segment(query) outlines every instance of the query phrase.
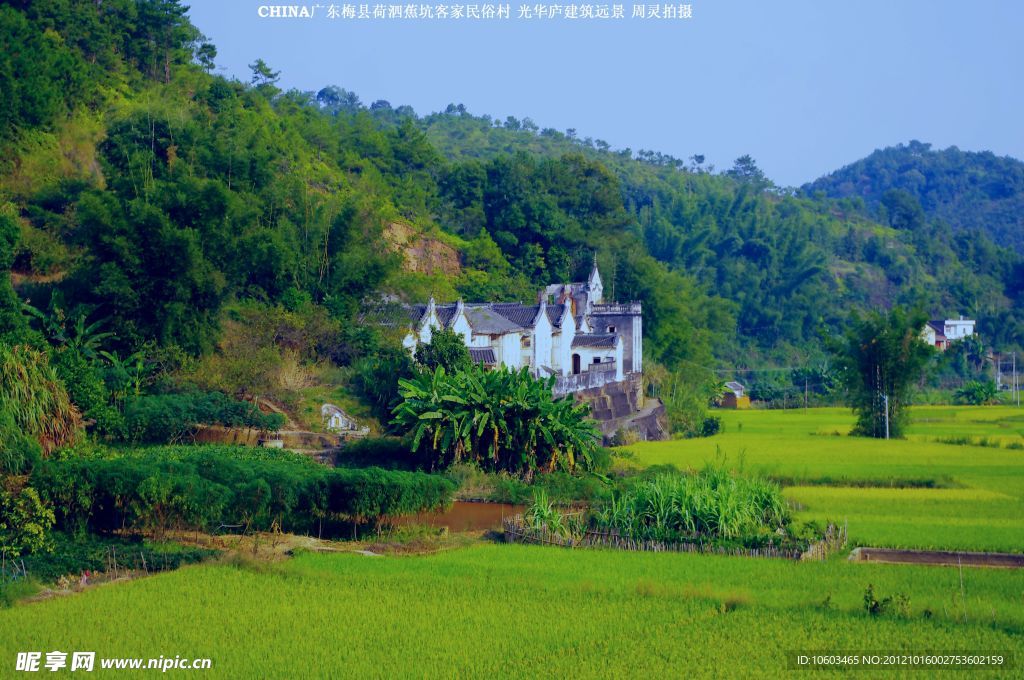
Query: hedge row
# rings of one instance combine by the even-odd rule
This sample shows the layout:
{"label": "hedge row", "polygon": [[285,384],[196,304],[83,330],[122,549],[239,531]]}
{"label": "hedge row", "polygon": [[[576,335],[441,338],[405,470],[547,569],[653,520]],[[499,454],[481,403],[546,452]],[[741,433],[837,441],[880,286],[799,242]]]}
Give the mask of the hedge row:
{"label": "hedge row", "polygon": [[172,443],[182,441],[198,424],[219,425],[230,427],[248,427],[276,431],[284,425],[284,417],[277,413],[264,414],[253,404],[237,400],[218,392],[191,392],[179,394],[144,395],[127,399],[124,405],[124,426],[119,438],[136,443]]}
{"label": "hedge row", "polygon": [[198,448],[195,453],[175,460],[155,457],[126,457],[104,460],[51,460],[42,462],[33,473],[32,484],[54,508],[59,528],[76,532],[132,529],[162,535],[167,529],[216,530],[222,525],[239,526],[254,530],[279,530],[297,533],[319,532],[324,519],[342,519],[359,523],[439,508],[450,504],[456,484],[443,477],[421,473],[367,469],[333,469],[283,460],[235,460]]}

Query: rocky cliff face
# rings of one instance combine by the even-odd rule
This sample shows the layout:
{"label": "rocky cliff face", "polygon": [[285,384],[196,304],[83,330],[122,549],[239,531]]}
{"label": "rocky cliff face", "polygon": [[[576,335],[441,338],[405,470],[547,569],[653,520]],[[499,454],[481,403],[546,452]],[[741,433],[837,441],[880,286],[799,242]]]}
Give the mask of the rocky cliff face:
{"label": "rocky cliff face", "polygon": [[451,246],[421,233],[412,226],[400,223],[390,223],[385,231],[385,237],[390,247],[404,256],[404,268],[410,272],[430,274],[440,273],[449,276],[456,276],[462,271],[458,251]]}

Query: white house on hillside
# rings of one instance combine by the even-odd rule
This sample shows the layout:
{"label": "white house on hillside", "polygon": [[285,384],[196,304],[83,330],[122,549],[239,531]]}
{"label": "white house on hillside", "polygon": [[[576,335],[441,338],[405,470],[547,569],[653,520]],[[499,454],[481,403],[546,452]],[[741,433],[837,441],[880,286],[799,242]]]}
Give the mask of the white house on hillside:
{"label": "white house on hillside", "polygon": [[946,349],[951,342],[975,335],[975,320],[966,319],[961,315],[958,319],[932,320],[927,322],[922,332],[922,339],[930,345],[942,350]]}
{"label": "white house on hillside", "polygon": [[445,328],[461,334],[473,360],[489,366],[499,365],[514,369],[526,367],[537,377],[557,375],[556,392],[565,393],[588,389],[623,380],[628,376],[642,372],[642,324],[640,303],[603,303],[603,283],[596,262],[586,282],[549,285],[539,293],[537,304],[483,302],[438,304],[432,298],[428,303],[406,307],[410,326],[402,344],[414,354],[419,343],[429,343],[434,329]]}

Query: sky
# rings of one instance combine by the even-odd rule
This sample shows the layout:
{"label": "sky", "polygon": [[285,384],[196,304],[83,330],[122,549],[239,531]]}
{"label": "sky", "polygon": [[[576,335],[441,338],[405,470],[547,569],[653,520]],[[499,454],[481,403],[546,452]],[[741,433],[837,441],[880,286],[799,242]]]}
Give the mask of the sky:
{"label": "sky", "polygon": [[[395,106],[409,104],[422,116],[460,102],[476,115],[529,117],[541,127],[575,128],[580,136],[606,140],[614,148],[651,149],[682,158],[701,153],[721,171],[738,157],[749,153],[770,178],[782,186],[798,186],[887,146],[914,140],[1024,158],[1024,3],[1017,0],[690,0],[692,18],[684,20],[616,20],[518,19],[519,2],[510,2],[512,18],[501,21],[437,20],[331,20],[326,15],[330,2],[320,3],[313,20],[260,18],[259,10],[268,0],[189,0],[191,21],[218,46],[217,73],[247,81],[251,75],[248,65],[260,57],[281,74],[279,87],[315,91],[332,84],[356,92],[365,104],[383,98]],[[311,8],[319,3],[277,0]],[[628,18],[634,5],[623,3]]]}

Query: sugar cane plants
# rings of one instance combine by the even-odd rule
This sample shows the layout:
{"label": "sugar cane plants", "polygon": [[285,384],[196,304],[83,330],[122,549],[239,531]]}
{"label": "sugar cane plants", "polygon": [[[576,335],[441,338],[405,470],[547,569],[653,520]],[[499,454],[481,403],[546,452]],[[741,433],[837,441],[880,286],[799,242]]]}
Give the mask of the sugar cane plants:
{"label": "sugar cane plants", "polygon": [[615,532],[631,538],[665,541],[699,539],[720,539],[743,540],[776,535],[790,523],[790,513],[779,486],[767,480],[733,476],[723,468],[709,467],[696,474],[688,475],[663,474],[640,484],[631,490],[618,496],[593,514],[592,521],[596,529]]}
{"label": "sugar cane plants", "polygon": [[552,396],[553,379],[535,379],[525,368],[517,372],[505,369],[488,370],[476,365],[450,375],[440,365],[432,372],[423,372],[411,379],[399,381],[402,402],[394,408],[392,424],[411,434],[412,449],[433,468],[444,468],[459,462],[476,462],[486,470],[503,471],[529,479],[535,471],[572,470],[579,466],[589,470],[600,436],[597,426],[587,417],[589,407],[575,404],[570,398],[557,399]]}

